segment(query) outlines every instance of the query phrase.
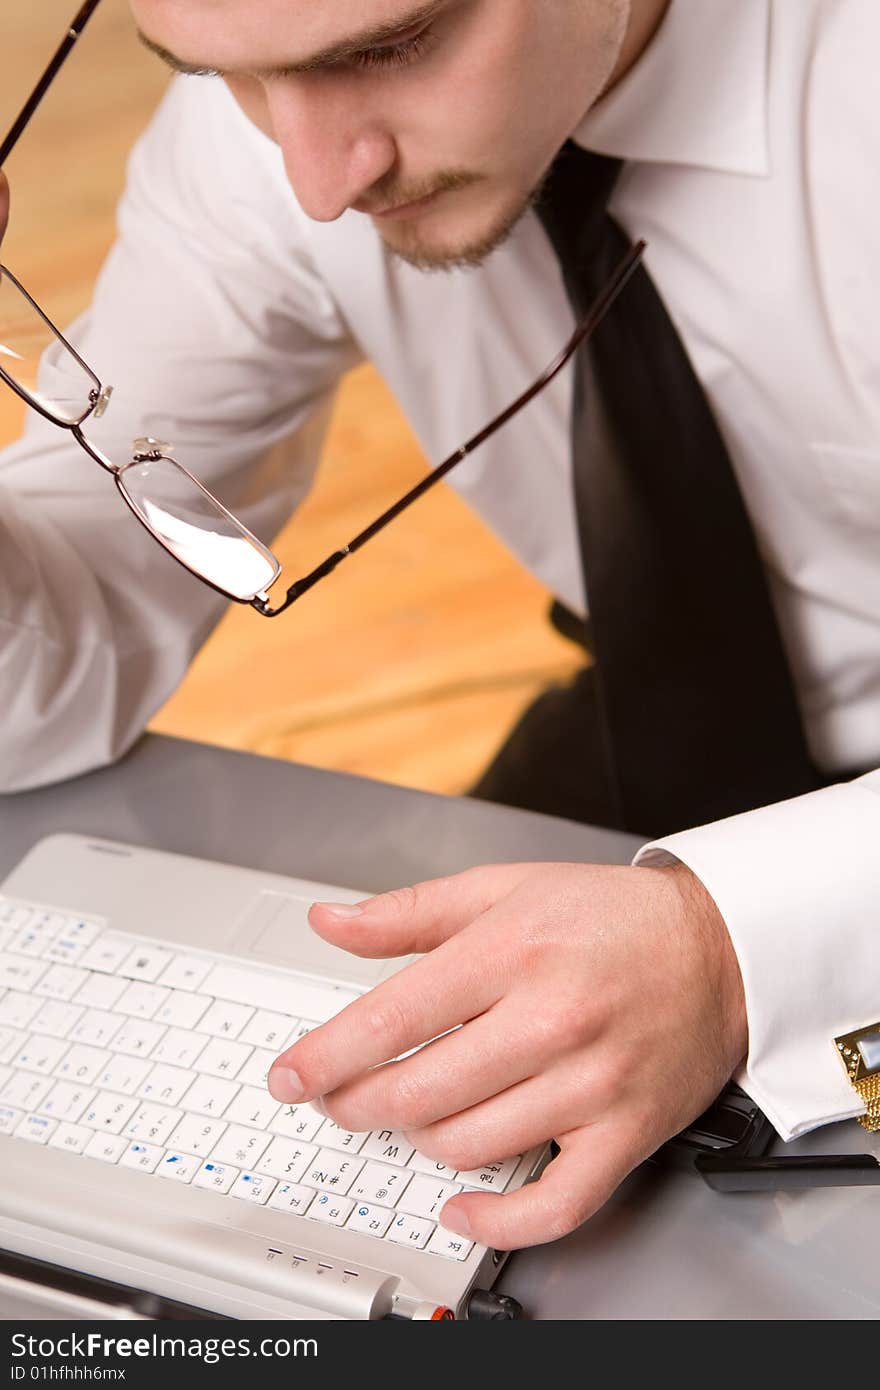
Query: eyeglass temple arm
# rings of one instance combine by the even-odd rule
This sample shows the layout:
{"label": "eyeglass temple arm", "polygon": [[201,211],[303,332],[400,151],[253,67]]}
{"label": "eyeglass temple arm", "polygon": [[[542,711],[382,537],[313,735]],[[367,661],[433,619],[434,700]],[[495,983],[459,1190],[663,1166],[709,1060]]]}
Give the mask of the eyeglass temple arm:
{"label": "eyeglass temple arm", "polygon": [[320,580],[330,574],[348,556],[356,551],[429,490],[481,444],[532,400],[562,369],[582,342],[589,337],[599,324],[635,270],[646,248],[646,241],[639,240],[630,247],[615,269],[610,279],[577,327],[566,345],[537,381],[500,414],[417,484],[347,545],[333,553],[314,570],[290,587],[283,602],[273,610],[266,601],[255,599],[252,604],[263,616],[272,617],[280,615]]}
{"label": "eyeglass temple arm", "polygon": [[100,0],[85,0],[70,25],[68,31],[7,135],[0,146],[0,168],[4,165],[9,155],[26,127],[56,75],[98,4]]}

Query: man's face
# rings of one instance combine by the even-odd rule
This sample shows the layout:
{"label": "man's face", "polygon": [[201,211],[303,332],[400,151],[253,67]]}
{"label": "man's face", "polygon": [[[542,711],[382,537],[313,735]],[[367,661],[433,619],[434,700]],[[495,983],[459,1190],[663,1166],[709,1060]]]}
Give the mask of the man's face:
{"label": "man's face", "polygon": [[131,0],[136,21],[147,40],[187,66],[219,72],[250,119],[281,148],[289,180],[305,213],[318,221],[331,221],[350,208],[370,217],[389,249],[424,269],[477,262],[505,237],[527,206],[561,144],[608,83],[619,60],[633,0],[319,0]]}

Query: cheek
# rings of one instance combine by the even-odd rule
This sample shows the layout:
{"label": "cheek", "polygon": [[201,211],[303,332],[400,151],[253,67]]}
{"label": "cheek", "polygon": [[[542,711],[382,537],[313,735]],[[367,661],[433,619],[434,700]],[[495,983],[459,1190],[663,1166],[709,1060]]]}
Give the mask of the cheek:
{"label": "cheek", "polygon": [[276,141],[265,93],[261,84],[253,78],[224,78],[226,85],[243,112],[254,125],[271,140]]}

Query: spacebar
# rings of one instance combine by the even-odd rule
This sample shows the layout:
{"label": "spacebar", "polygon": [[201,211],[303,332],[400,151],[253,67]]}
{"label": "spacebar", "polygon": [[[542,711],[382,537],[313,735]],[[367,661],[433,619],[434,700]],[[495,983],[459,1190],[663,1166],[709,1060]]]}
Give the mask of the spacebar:
{"label": "spacebar", "polygon": [[200,986],[199,992],[222,999],[291,1015],[309,1021],[324,1022],[358,997],[358,993],[329,985],[323,986],[293,975],[279,975],[253,971],[223,964],[215,965]]}

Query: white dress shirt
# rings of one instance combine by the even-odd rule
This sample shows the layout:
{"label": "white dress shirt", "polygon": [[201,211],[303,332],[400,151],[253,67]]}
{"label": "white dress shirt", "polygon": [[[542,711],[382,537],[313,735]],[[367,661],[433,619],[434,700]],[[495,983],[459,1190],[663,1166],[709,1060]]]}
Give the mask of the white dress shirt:
{"label": "white dress shirt", "polygon": [[[815,760],[830,774],[880,765],[880,294],[878,218],[871,202],[880,160],[874,67],[880,41],[877,0],[674,0],[655,40],[621,84],[593,109],[574,135],[584,146],[627,159],[611,208],[630,234],[648,238],[647,261],[712,403],[760,541]],[[70,330],[73,343],[115,393],[108,414],[86,431],[109,456],[126,461],[135,435],[156,435],[261,537],[271,541],[311,484],[329,398],[343,370],[366,355],[392,385],[429,458],[441,459],[509,402],[560,349],[572,322],[555,257],[532,213],[480,270],[427,276],[387,256],[369,218],[350,212],[331,225],[311,223],[297,206],[276,147],[250,125],[219,80],[180,79],[133,153],[117,243],[99,279],[92,308]],[[61,431],[32,414],[23,440],[0,455],[0,790],[11,791],[63,778],[119,757],[174,688],[222,611],[222,599],[176,566],[131,518],[110,479]],[[880,772],[819,793],[671,837],[641,851],[639,863],[677,856],[702,877],[726,919],[744,976],[751,1033],[743,1081],[785,1138],[860,1110],[830,1040],[880,1017]],[[585,610],[572,490],[569,438],[571,376],[567,373],[451,476],[449,481],[538,577],[574,610]]]}

